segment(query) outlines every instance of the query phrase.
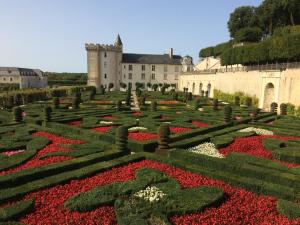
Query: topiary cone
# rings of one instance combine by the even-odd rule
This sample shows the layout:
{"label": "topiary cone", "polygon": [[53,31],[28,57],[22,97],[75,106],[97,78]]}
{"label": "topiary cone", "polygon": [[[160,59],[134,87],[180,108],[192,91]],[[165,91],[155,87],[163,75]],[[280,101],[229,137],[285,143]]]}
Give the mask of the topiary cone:
{"label": "topiary cone", "polygon": [[283,103],[280,105],[280,115],[287,115],[287,104]]}
{"label": "topiary cone", "polygon": [[278,104],[276,102],[272,102],[270,106],[270,111],[274,113],[277,112],[278,108]]}
{"label": "topiary cone", "polygon": [[117,130],[116,132],[115,141],[116,146],[117,150],[126,152],[127,151],[128,151],[127,145],[128,141],[128,131],[127,127],[123,126],[120,126]]}
{"label": "topiary cone", "polygon": [[23,120],[23,116],[22,115],[23,111],[20,107],[16,107],[13,109],[14,121],[17,122],[21,122]]}
{"label": "topiary cone", "polygon": [[232,109],[230,105],[226,105],[224,108],[224,119],[226,123],[227,123],[231,122],[232,118]]}
{"label": "topiary cone", "polygon": [[163,125],[162,123],[158,129],[158,137],[159,135],[158,144],[158,148],[156,152],[159,154],[163,155],[167,155],[167,153],[170,148],[169,144],[170,140],[169,135],[170,137],[170,130],[169,125],[164,123]]}

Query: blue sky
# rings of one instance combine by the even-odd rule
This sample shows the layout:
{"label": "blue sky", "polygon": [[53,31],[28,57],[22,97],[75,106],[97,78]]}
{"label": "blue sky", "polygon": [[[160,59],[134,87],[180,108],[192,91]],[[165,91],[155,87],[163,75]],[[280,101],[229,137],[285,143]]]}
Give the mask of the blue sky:
{"label": "blue sky", "polygon": [[124,52],[131,53],[148,53],[161,54],[166,53],[169,48],[173,46],[175,54],[190,55],[194,58],[194,62],[198,62],[198,53],[201,48],[227,41],[229,37],[227,26],[229,15],[236,7],[244,5],[259,5],[261,0],[140,0],[15,0],[0,0],[0,66],[13,66],[33,68],[39,68],[46,71],[69,72],[86,72],[86,53],[84,47],[85,42],[110,44],[114,42],[116,35],[120,33],[124,47]]}

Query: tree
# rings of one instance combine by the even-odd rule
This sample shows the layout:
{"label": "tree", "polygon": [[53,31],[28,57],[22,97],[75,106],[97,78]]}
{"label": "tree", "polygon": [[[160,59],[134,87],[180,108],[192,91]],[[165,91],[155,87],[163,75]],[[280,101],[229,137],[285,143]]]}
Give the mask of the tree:
{"label": "tree", "polygon": [[283,103],[280,105],[280,115],[287,115],[287,104]]}
{"label": "tree", "polygon": [[121,100],[117,100],[116,105],[116,111],[120,111],[122,106],[122,104]]}
{"label": "tree", "polygon": [[103,95],[105,94],[105,90],[103,85],[100,85],[99,92],[102,96]]}
{"label": "tree", "polygon": [[51,121],[51,117],[52,109],[50,106],[45,106],[44,109],[44,122],[47,122]]}
{"label": "tree", "polygon": [[240,106],[240,97],[239,96],[235,96],[235,104],[236,106]]}
{"label": "tree", "polygon": [[200,105],[200,101],[197,97],[197,99],[195,99],[194,104],[194,110],[197,111],[198,111]]}
{"label": "tree", "polygon": [[90,93],[90,97],[89,95],[90,100],[94,100],[95,98],[96,92],[96,88],[94,87],[92,87]]}
{"label": "tree", "polygon": [[256,7],[248,6],[243,6],[235,9],[233,13],[230,14],[230,18],[228,22],[228,27],[230,34],[230,35],[232,38],[236,38],[236,35],[238,31],[244,28],[249,27],[259,27],[259,19],[257,13],[257,9]]}
{"label": "tree", "polygon": [[152,85],[149,81],[147,84],[147,88],[151,89]]}
{"label": "tree", "polygon": [[239,42],[258,42],[262,39],[263,33],[262,29],[258,27],[246,27],[237,31],[235,35],[235,40]]}
{"label": "tree", "polygon": [[153,111],[157,111],[157,103],[154,99],[152,102],[151,100],[151,110]]}
{"label": "tree", "polygon": [[218,99],[214,99],[213,102],[213,110],[218,110]]}
{"label": "tree", "polygon": [[153,84],[152,87],[153,90],[156,91],[157,91],[158,87],[158,84]]}
{"label": "tree", "polygon": [[121,82],[120,85],[121,88],[126,89],[127,86],[126,83]]}
{"label": "tree", "polygon": [[277,113],[278,105],[276,102],[272,102],[270,106],[271,111],[270,109],[270,111],[274,113]]}
{"label": "tree", "polygon": [[59,97],[54,97],[53,100],[53,104],[55,109],[58,109],[60,105],[60,101]]}
{"label": "tree", "polygon": [[252,114],[252,122],[256,122],[257,120],[257,118],[260,112],[260,109],[256,107],[254,109],[253,107]]}

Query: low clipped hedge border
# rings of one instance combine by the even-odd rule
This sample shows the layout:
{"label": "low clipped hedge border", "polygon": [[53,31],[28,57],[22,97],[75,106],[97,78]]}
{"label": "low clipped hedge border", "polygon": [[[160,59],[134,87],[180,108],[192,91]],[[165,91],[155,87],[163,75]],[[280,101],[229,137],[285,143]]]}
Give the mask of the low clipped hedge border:
{"label": "low clipped hedge border", "polygon": [[0,208],[0,222],[8,221],[11,220],[15,220],[29,212],[34,209],[35,202],[33,201],[35,200],[25,200],[27,201],[22,201],[5,208]]}

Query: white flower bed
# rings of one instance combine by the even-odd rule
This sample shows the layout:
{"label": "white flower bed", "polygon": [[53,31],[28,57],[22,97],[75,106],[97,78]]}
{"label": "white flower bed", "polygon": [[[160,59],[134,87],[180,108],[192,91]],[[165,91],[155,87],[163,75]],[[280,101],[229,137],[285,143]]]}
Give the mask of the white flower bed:
{"label": "white flower bed", "polygon": [[98,123],[103,124],[113,124],[113,122],[111,121],[101,121]]}
{"label": "white flower bed", "polygon": [[129,132],[142,131],[144,131],[148,129],[144,127],[132,127],[128,129]]}
{"label": "white flower bed", "polygon": [[139,191],[134,194],[135,197],[142,198],[147,201],[152,202],[156,202],[162,199],[166,194],[161,191],[161,190],[154,186],[150,186],[143,190]]}
{"label": "white flower bed", "polygon": [[273,135],[273,132],[265,129],[251,127],[247,127],[249,128],[246,128],[238,131],[243,133],[250,132],[254,132],[259,135]]}
{"label": "white flower bed", "polygon": [[221,154],[220,154],[218,150],[213,143],[207,142],[205,143],[204,143],[194,147],[188,149],[188,151],[198,154],[201,154],[213,157],[219,158],[223,158],[225,157]]}

